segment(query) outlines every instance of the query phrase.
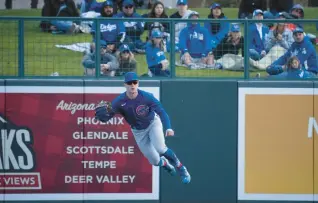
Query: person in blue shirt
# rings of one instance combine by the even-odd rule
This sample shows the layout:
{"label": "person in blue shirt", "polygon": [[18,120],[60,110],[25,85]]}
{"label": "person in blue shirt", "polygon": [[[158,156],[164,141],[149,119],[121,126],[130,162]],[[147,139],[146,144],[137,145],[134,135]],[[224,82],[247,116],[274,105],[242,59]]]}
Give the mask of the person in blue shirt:
{"label": "person in blue shirt", "polygon": [[[230,28],[230,26],[229,22],[205,22],[204,25],[205,28],[209,31],[212,45],[213,50],[214,49],[218,46],[228,33]],[[227,19],[227,18],[222,11],[221,5],[218,3],[214,3],[210,8],[210,13],[208,16],[208,18],[213,20],[217,19]]]}
{"label": "person in blue shirt", "polygon": [[[179,38],[179,46],[181,53],[181,63],[192,69],[206,68],[211,66],[212,68],[214,62],[213,57],[211,42],[209,35],[209,31],[205,28],[200,26],[200,24],[196,22],[189,22],[187,27],[181,30]],[[189,15],[189,19],[199,19],[199,12],[193,12]]]}
{"label": "person in blue shirt", "polygon": [[286,53],[271,64],[266,70],[270,75],[276,75],[283,72],[284,66],[287,62],[289,58],[293,56],[297,56],[300,62],[301,66],[302,66],[307,70],[315,75],[317,74],[318,70],[318,66],[316,49],[315,48],[310,41],[310,40],[305,38],[303,29],[301,28],[296,28],[293,32],[293,36],[295,41],[287,51]]}
{"label": "person in blue shirt", "polygon": [[124,84],[126,91],[115,98],[111,103],[102,101],[95,109],[95,116],[99,121],[106,122],[116,114],[121,114],[130,126],[139,149],[152,165],[162,167],[172,175],[173,175],[178,171],[181,177],[182,182],[186,184],[190,182],[191,177],[185,166],[180,161],[172,150],[166,146],[164,136],[174,136],[174,131],[172,130],[169,117],[162,105],[151,93],[138,89],[139,85],[139,80],[137,74],[134,72],[129,72],[125,74]]}
{"label": "person in blue shirt", "polygon": [[170,76],[170,71],[168,70],[169,66],[169,61],[166,59],[164,51],[165,50],[163,40],[163,34],[161,31],[157,30],[153,30],[151,34],[151,40],[146,45],[146,58],[148,67],[152,74],[152,76]]}

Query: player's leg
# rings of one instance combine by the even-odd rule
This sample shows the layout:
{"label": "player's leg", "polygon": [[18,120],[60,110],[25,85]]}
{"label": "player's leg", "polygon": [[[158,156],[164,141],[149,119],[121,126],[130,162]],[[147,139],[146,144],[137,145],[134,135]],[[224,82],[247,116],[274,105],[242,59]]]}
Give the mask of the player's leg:
{"label": "player's leg", "polygon": [[133,130],[134,137],[138,146],[140,150],[143,154],[148,160],[150,164],[161,167],[166,168],[170,165],[168,161],[165,157],[160,157],[160,155],[159,154],[151,143],[151,141],[148,135],[148,131],[150,130],[137,131]]}
{"label": "player's leg", "polygon": [[180,161],[177,157],[173,150],[169,148],[166,146],[164,137],[162,124],[159,117],[155,116],[155,118],[151,126],[151,128],[149,134],[150,139],[152,144],[157,151],[161,156],[163,156],[168,159],[169,162],[177,169],[179,173],[182,178],[183,183],[189,183],[191,179],[191,177],[186,168]]}

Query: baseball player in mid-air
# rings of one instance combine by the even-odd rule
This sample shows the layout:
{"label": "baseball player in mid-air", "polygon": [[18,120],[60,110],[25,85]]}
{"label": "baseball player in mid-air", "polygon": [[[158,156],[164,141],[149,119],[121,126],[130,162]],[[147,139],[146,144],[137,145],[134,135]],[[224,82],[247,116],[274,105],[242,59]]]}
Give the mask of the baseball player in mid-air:
{"label": "baseball player in mid-air", "polygon": [[137,74],[134,72],[127,72],[125,76],[124,84],[126,88],[126,92],[122,93],[111,102],[102,102],[98,104],[95,110],[95,117],[102,122],[106,122],[116,114],[121,114],[131,127],[132,132],[140,150],[152,165],[162,167],[172,175],[175,175],[177,170],[181,178],[184,184],[190,183],[191,177],[185,166],[181,163],[174,152],[166,146],[165,141],[163,127],[166,129],[165,136],[174,136],[174,132],[171,128],[169,117],[159,101],[150,93],[138,89],[139,81]]}

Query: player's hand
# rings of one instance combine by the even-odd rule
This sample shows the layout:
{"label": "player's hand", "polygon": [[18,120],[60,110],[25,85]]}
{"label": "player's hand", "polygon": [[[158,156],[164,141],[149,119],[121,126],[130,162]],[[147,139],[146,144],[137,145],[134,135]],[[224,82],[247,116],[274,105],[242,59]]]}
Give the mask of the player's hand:
{"label": "player's hand", "polygon": [[174,131],[171,129],[167,129],[166,132],[166,136],[174,136]]}

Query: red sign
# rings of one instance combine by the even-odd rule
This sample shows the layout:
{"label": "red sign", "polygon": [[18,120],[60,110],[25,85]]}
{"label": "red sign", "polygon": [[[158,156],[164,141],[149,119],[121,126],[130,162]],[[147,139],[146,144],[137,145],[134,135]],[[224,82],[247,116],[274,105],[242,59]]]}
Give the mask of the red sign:
{"label": "red sign", "polygon": [[[44,200],[48,199],[55,200],[65,200],[69,199],[77,200],[142,199],[158,199],[159,171],[157,167],[152,167],[138,149],[129,126],[121,115],[116,115],[105,124],[94,119],[94,109],[99,100],[110,101],[125,89],[117,88],[118,92],[114,92],[114,87],[104,87],[102,92],[97,94],[95,89],[90,93],[81,93],[82,87],[64,87],[60,89],[53,87],[26,87],[22,88],[12,87],[6,87],[6,94],[0,93],[0,122],[2,141],[6,149],[0,158],[0,188],[4,193],[5,199],[12,200]],[[5,95],[5,105],[2,105],[4,100]]]}

